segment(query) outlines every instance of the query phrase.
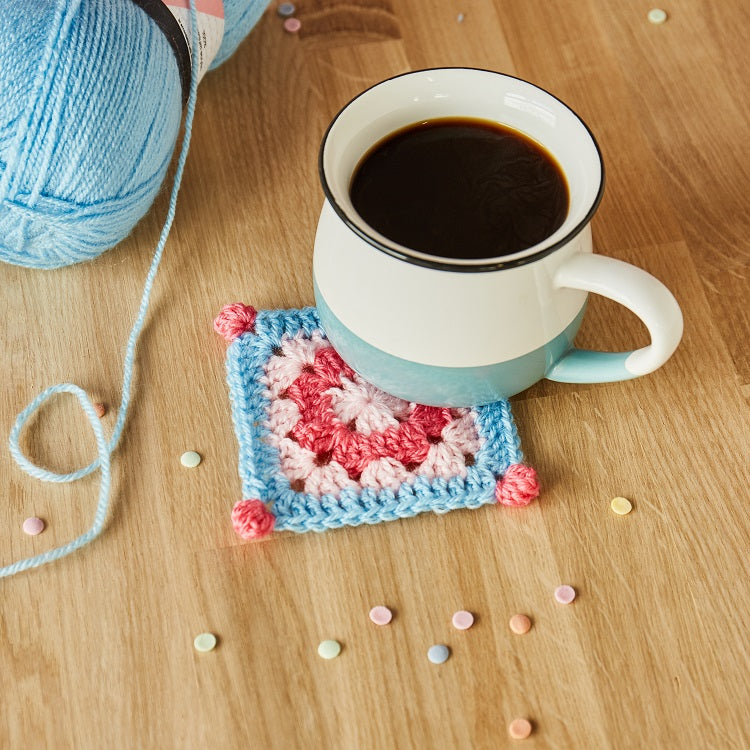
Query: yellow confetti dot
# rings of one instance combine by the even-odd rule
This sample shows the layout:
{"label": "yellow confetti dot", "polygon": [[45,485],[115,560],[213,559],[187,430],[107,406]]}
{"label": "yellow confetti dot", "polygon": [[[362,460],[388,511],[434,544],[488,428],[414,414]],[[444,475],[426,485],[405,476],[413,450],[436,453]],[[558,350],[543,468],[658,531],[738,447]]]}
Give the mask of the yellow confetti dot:
{"label": "yellow confetti dot", "polygon": [[629,513],[632,509],[632,504],[627,498],[621,497],[616,497],[612,499],[610,506],[613,512],[619,515],[625,515]]}

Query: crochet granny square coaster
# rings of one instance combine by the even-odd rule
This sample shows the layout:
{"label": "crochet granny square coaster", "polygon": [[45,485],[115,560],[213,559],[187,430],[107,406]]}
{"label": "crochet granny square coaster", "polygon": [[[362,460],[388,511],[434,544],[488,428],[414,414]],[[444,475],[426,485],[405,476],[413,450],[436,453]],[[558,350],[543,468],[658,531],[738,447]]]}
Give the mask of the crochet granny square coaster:
{"label": "crochet granny square coaster", "polygon": [[378,390],[347,366],[328,342],[314,308],[260,311],[240,303],[226,306],[214,322],[215,329],[230,342],[226,364],[234,426],[239,444],[239,469],[244,497],[233,507],[232,520],[236,532],[245,539],[261,538],[274,530],[313,531],[406,518],[428,510],[439,513],[496,502],[511,506],[526,506],[539,492],[535,471],[522,463],[519,439],[507,400],[475,408],[437,408],[408,402]]}

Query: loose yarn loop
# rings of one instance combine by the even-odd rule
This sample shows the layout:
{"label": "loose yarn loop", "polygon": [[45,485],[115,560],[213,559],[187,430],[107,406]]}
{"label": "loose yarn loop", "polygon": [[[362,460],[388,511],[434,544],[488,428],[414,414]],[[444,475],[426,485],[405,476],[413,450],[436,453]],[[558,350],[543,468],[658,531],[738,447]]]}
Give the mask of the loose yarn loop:
{"label": "loose yarn loop", "polygon": [[[17,418],[10,435],[10,450],[13,457],[21,468],[32,476],[43,481],[64,482],[77,480],[97,467],[101,470],[101,477],[98,500],[93,523],[90,529],[69,543],[49,551],[0,568],[0,577],[6,577],[33,567],[59,559],[84,546],[97,537],[103,528],[109,501],[111,450],[107,443],[100,421],[92,404],[85,391],[73,384],[61,384],[47,389],[33,400]],[[25,457],[18,446],[21,431],[25,423],[41,404],[57,393],[70,393],[76,396],[92,427],[96,441],[98,458],[94,463],[82,470],[68,474],[58,474],[38,467]]]}
{"label": "loose yarn loop", "polygon": [[531,467],[521,464],[514,464],[509,467],[504,475],[497,483],[495,494],[497,501],[502,505],[514,507],[522,507],[527,505],[540,494],[540,487],[536,471]]}
{"label": "loose yarn loop", "polygon": [[[99,496],[94,522],[89,530],[68,544],[0,568],[0,577],[5,577],[61,558],[81,548],[97,537],[102,530],[109,502],[111,456],[119,441],[126,420],[135,361],[135,348],[145,320],[154,281],[175,214],[177,198],[189,149],[197,91],[197,54],[193,60],[193,71],[190,91],[185,117],[184,134],[170,198],[168,211],[146,279],[137,316],[128,339],[124,364],[122,398],[111,440],[107,442],[93,404],[84,390],[73,384],[61,384],[49,387],[36,397],[18,416],[10,434],[9,442],[11,454],[21,468],[32,476],[43,481],[70,482],[82,478],[97,469],[101,472]],[[57,393],[71,393],[76,395],[94,430],[97,446],[97,459],[82,469],[66,474],[57,474],[36,465],[23,454],[19,445],[22,429],[28,420],[44,402]],[[191,20],[194,47],[197,44],[197,26],[195,20],[195,0],[190,0]]]}
{"label": "loose yarn loop", "polygon": [[[126,237],[151,206],[167,172],[176,145],[182,116],[182,88],[174,52],[158,25],[132,0],[4,0],[0,6],[0,260],[25,267],[51,269],[94,258]],[[225,29],[222,44],[211,66],[215,68],[230,56],[266,8],[269,0],[224,0]]]}

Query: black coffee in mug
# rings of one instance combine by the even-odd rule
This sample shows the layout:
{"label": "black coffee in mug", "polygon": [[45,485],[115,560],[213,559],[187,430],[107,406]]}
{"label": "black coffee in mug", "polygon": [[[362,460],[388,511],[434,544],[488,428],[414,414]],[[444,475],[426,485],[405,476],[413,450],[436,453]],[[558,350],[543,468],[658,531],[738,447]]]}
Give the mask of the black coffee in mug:
{"label": "black coffee in mug", "polygon": [[539,144],[516,130],[487,120],[459,117],[432,119],[407,126],[387,136],[373,146],[359,162],[350,185],[350,196],[354,207],[367,224],[384,236],[408,248],[436,256],[459,259],[483,259],[509,255],[533,246],[548,237],[563,224],[568,211],[569,197],[565,176],[554,158]]}

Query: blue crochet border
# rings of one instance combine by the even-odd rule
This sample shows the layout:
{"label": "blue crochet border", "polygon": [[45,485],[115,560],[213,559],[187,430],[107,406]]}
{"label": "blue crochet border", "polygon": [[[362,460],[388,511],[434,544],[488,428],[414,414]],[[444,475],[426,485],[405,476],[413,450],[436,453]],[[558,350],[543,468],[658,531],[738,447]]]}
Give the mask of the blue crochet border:
{"label": "blue crochet border", "polygon": [[522,461],[519,438],[508,401],[500,401],[476,409],[476,426],[483,443],[465,477],[456,476],[449,480],[418,477],[410,483],[403,483],[396,493],[389,489],[342,489],[338,498],[328,494],[320,496],[292,490],[289,481],[281,470],[277,451],[268,443],[269,428],[265,425],[269,403],[262,380],[266,363],[284,336],[323,334],[315,307],[299,309],[258,311],[254,333],[241,334],[228,348],[226,366],[234,426],[239,445],[239,471],[244,499],[258,498],[267,504],[276,518],[275,529],[297,532],[322,531],[347,525],[354,526],[410,517],[426,511],[442,513],[461,508],[475,508],[495,501],[495,485],[509,467]]}

